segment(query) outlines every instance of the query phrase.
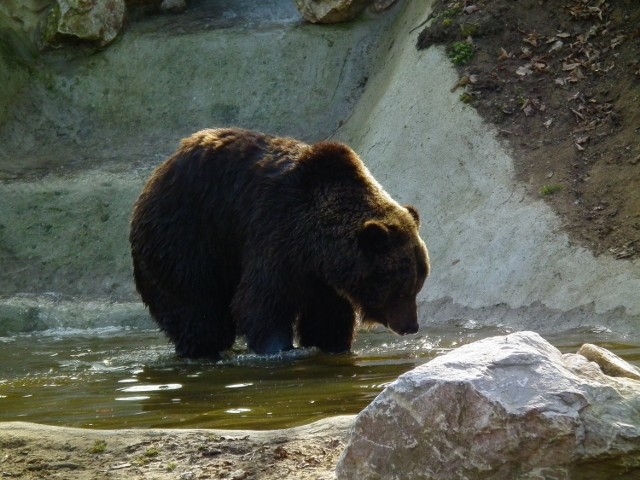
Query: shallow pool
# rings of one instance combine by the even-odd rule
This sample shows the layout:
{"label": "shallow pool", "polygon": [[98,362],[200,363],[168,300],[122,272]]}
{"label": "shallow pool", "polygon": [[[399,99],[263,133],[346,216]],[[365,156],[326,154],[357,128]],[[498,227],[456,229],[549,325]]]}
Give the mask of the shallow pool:
{"label": "shallow pool", "polygon": [[[485,337],[508,333],[507,329],[480,327],[469,323],[449,328],[423,328],[418,335],[399,337],[385,331],[359,332],[353,353],[346,355],[327,355],[312,349],[297,350],[274,356],[256,356],[239,345],[220,362],[185,361],[175,358],[172,348],[158,331],[110,328],[91,330],[54,330],[0,339],[0,421],[18,420],[56,425],[98,428],[159,427],[196,427],[242,429],[272,429],[299,425],[333,415],[357,413],[369,403],[387,384],[406,371],[456,347]],[[566,332],[546,338],[564,352],[575,352],[582,343],[595,343],[606,347],[632,363],[640,366],[640,344],[596,329]]]}

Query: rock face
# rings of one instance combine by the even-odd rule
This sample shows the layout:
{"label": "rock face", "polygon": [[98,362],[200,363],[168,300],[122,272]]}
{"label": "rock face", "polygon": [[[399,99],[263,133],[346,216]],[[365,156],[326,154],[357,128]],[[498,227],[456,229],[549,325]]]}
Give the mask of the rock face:
{"label": "rock face", "polygon": [[640,380],[640,373],[639,369],[621,359],[616,355],[601,347],[590,344],[585,344],[579,349],[578,354],[583,356],[588,360],[597,364],[604,374],[614,377],[623,377]]}
{"label": "rock face", "polygon": [[640,382],[625,378],[611,377],[604,374],[598,365],[577,354],[563,354],[535,333],[523,332],[484,340],[460,348],[403,375],[374,400],[357,418],[351,440],[337,466],[337,479],[443,479],[585,479],[640,478]]}
{"label": "rock face", "polygon": [[49,13],[43,35],[43,44],[55,46],[68,41],[85,41],[94,43],[101,47],[110,43],[115,39],[122,27],[126,8],[124,0],[57,0]]}
{"label": "rock face", "polygon": [[296,5],[305,20],[314,23],[337,23],[351,20],[361,13],[371,0],[295,0]]}
{"label": "rock face", "polygon": [[[14,29],[23,31],[31,36],[37,29],[52,1],[53,0],[2,0],[0,3],[0,18],[3,16],[7,24]],[[0,20],[0,27],[4,27],[3,22]]]}

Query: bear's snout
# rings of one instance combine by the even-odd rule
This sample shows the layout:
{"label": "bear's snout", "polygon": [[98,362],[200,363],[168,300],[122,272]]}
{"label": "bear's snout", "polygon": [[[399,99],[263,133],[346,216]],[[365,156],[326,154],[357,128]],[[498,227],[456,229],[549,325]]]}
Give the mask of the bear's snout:
{"label": "bear's snout", "polygon": [[412,322],[405,322],[404,324],[398,325],[394,324],[394,322],[388,322],[388,328],[395,333],[399,335],[416,334],[419,330],[419,325],[417,320]]}
{"label": "bear's snout", "polygon": [[386,325],[390,330],[399,335],[416,334],[419,329],[419,325],[417,317],[417,306],[415,300],[400,300],[394,304],[393,308],[389,310],[386,316]]}
{"label": "bear's snout", "polygon": [[401,335],[414,334],[418,332],[419,330],[419,325],[416,321],[413,325],[409,325],[401,332],[396,332]]}

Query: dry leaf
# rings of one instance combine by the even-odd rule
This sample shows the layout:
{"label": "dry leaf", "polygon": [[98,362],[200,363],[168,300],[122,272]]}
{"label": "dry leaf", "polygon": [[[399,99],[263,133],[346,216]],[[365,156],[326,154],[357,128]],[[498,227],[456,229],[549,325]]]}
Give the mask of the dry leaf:
{"label": "dry leaf", "polygon": [[585,78],[585,77],[580,68],[575,68],[571,73],[569,77],[569,81],[572,83],[576,83],[580,80]]}
{"label": "dry leaf", "polygon": [[476,83],[477,79],[475,75],[463,75],[454,86],[453,88],[452,86],[451,92],[455,92],[456,89],[473,83]]}
{"label": "dry leaf", "polygon": [[521,108],[525,115],[526,116],[530,116],[534,114],[536,110],[541,111],[547,110],[543,104],[541,104],[539,100],[535,98],[527,98]]}
{"label": "dry leaf", "polygon": [[500,54],[498,58],[498,61],[501,61],[512,58],[513,56],[513,54],[508,52],[503,48],[500,49]]}
{"label": "dry leaf", "polygon": [[602,11],[600,8],[596,7],[588,7],[589,12],[597,16],[602,22]]}
{"label": "dry leaf", "polygon": [[579,63],[563,63],[562,71],[571,71],[581,66],[581,64]]}
{"label": "dry leaf", "polygon": [[556,40],[551,47],[550,46],[549,52],[553,52],[562,48],[564,44],[562,40]]}
{"label": "dry leaf", "polygon": [[542,124],[548,129],[549,127],[550,129],[551,124],[553,123],[553,119],[551,118],[549,119]]}
{"label": "dry leaf", "polygon": [[614,49],[619,45],[624,42],[625,38],[626,40],[626,35],[619,35],[611,41],[611,48]]}
{"label": "dry leaf", "polygon": [[539,34],[535,33],[531,33],[526,36],[523,41],[537,48],[540,44],[541,38]]}
{"label": "dry leaf", "polygon": [[531,66],[532,65],[526,64],[528,65],[521,66],[516,70],[516,74],[520,76],[525,76],[532,73]]}
{"label": "dry leaf", "polygon": [[570,109],[580,120],[584,120],[585,119],[584,115],[579,112],[578,111],[574,109]]}
{"label": "dry leaf", "polygon": [[536,61],[531,65],[535,70],[540,71],[544,71],[548,67],[547,63],[540,61]]}

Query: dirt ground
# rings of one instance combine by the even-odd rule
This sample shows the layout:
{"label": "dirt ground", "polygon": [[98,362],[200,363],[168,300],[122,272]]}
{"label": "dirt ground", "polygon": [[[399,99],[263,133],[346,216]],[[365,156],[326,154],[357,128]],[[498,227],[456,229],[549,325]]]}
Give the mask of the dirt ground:
{"label": "dirt ground", "polygon": [[460,99],[476,108],[483,118],[494,124],[515,155],[517,178],[529,185],[531,194],[543,197],[559,213],[572,240],[599,255],[604,254],[620,259],[640,257],[640,2],[633,0],[469,0],[460,1],[436,0],[430,22],[419,34],[418,49],[435,44],[445,45],[460,74],[460,82],[451,89],[460,93]]}
{"label": "dirt ground", "polygon": [[107,431],[51,427],[22,423],[0,423],[0,479],[63,479],[67,480],[120,479],[159,479],[188,480],[205,479],[228,480],[281,480],[285,479],[312,480],[335,479],[334,469],[348,439],[348,433],[355,417],[337,417],[294,429],[262,432],[201,430],[129,430]]}

